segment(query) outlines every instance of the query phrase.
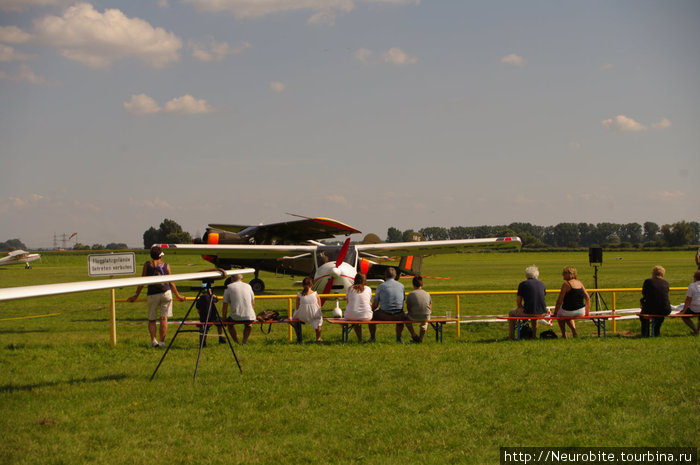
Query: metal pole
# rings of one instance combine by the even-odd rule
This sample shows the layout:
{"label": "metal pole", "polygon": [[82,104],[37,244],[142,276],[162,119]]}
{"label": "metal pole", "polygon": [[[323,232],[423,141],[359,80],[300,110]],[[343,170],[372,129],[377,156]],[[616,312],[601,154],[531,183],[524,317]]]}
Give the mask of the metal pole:
{"label": "metal pole", "polygon": [[112,347],[116,346],[116,321],[115,294],[115,290],[113,287],[111,290],[110,314],[110,339]]}

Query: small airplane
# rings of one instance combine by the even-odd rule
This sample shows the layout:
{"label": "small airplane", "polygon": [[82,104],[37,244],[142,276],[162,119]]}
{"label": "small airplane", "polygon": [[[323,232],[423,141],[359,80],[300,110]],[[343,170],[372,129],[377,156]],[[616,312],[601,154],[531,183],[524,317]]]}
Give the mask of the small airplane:
{"label": "small airplane", "polygon": [[0,258],[0,266],[7,265],[12,265],[17,264],[24,263],[26,269],[31,269],[29,263],[40,259],[40,254],[32,253],[22,250],[16,250],[10,252],[5,256]]}
{"label": "small airplane", "polygon": [[[432,241],[422,241],[420,235],[409,242],[381,243],[375,235],[368,235],[362,243],[351,245],[348,237],[342,245],[327,245],[317,241],[319,234],[325,237],[343,234],[348,235],[359,231],[352,227],[328,218],[309,218],[290,222],[248,227],[212,224],[199,242],[194,244],[160,244],[161,248],[175,254],[198,254],[220,268],[249,267],[256,269],[256,277],[250,283],[256,293],[262,292],[265,287],[257,274],[258,270],[275,272],[282,271],[314,278],[314,290],[323,294],[343,292],[352,285],[356,272],[361,271],[370,279],[382,278],[387,267],[394,266],[399,273],[420,275],[423,255],[454,253],[475,249],[514,248],[519,250],[522,244],[520,238],[514,237]],[[401,257],[398,266],[380,263],[392,257]],[[298,244],[304,237],[307,244]]]}

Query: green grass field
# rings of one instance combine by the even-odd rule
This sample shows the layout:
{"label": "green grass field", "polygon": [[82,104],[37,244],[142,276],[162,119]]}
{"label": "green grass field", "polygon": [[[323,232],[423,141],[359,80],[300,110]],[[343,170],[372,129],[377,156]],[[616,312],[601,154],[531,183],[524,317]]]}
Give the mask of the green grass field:
{"label": "green grass field", "polygon": [[[312,343],[311,331],[305,328],[306,343],[299,345],[288,342],[286,326],[278,325],[266,336],[255,327],[249,345],[235,348],[244,369],[240,375],[228,347],[212,343],[204,350],[197,379],[193,381],[198,336],[181,333],[152,383],[149,379],[163,352],[148,347],[145,303],[117,304],[117,347],[109,346],[109,291],[0,303],[0,463],[11,464],[275,463],[498,464],[500,446],[697,446],[700,433],[697,393],[700,389],[700,343],[679,320],[665,322],[662,338],[640,339],[638,321],[618,322],[618,333],[599,340],[591,323],[582,322],[579,340],[507,341],[505,323],[464,324],[458,340],[454,325],[445,329],[445,343],[436,344],[431,333],[423,345],[393,343],[393,328],[380,327],[376,344],[341,343],[339,326],[325,325],[322,344]],[[428,291],[515,289],[527,265],[537,264],[548,290],[560,288],[562,266],[574,264],[588,289],[594,285],[586,253],[525,253],[514,254],[469,254],[427,258],[424,275],[451,278],[426,281]],[[665,265],[670,286],[686,288],[694,272],[693,252],[607,252],[599,276],[600,288],[639,287],[655,264]],[[18,267],[0,268],[1,287],[87,279],[86,255],[45,254],[31,271]],[[462,314],[502,314],[514,305],[515,296],[462,296]],[[291,277],[264,274],[269,289],[280,295],[297,292]],[[175,273],[207,268],[198,258],[167,257]],[[454,309],[454,297],[435,298],[435,314]],[[638,305],[639,293],[617,295],[618,308]],[[283,301],[259,301],[259,308],[287,309]],[[183,318],[189,304],[176,303],[174,319]],[[132,295],[133,288],[117,290],[118,299]],[[674,291],[672,304],[683,302],[684,292]],[[196,294],[183,284],[178,287],[188,296]],[[145,261],[145,254],[138,254],[137,263]],[[556,293],[547,296],[553,305]]]}

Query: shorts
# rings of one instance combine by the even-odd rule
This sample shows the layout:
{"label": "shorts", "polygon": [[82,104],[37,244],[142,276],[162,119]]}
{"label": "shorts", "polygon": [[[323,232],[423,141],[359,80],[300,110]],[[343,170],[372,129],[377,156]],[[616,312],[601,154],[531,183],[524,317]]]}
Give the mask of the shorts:
{"label": "shorts", "polygon": [[226,320],[224,321],[231,323],[238,323],[248,325],[252,325],[252,323],[256,320],[238,320],[234,319],[230,316],[227,316]]}
{"label": "shorts", "polygon": [[691,314],[700,315],[700,309],[695,310],[690,307],[689,306],[685,314]]}
{"label": "shorts", "polygon": [[381,321],[401,321],[406,320],[406,314],[402,311],[395,313],[389,313],[383,310],[379,309],[374,311],[373,315],[372,320]]}
{"label": "shorts", "polygon": [[161,318],[168,318],[172,317],[172,294],[171,289],[162,293],[147,295],[148,313],[148,321],[155,321]]}
{"label": "shorts", "polygon": [[585,316],[585,307],[575,310],[566,310],[562,308],[560,308],[556,315],[558,317],[570,317]]}

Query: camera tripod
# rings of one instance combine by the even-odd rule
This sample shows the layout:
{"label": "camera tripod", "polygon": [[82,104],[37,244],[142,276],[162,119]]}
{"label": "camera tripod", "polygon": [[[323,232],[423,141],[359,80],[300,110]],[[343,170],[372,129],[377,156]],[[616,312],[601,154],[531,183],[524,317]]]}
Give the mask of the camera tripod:
{"label": "camera tripod", "polygon": [[[223,323],[217,310],[213,304],[214,302],[213,298],[209,300],[209,305],[205,322],[198,322],[199,329],[182,329],[189,315],[203,292],[209,292],[211,289],[211,281],[203,281],[199,289],[198,293],[181,322],[166,349],[150,379],[152,381],[176,339],[178,334],[186,332],[196,332],[201,334],[198,354],[193,379],[196,380],[203,347],[208,333],[209,326],[220,324],[224,327]],[[242,373],[242,369],[226,329],[224,328],[223,333],[231,350],[240,372]]]}

